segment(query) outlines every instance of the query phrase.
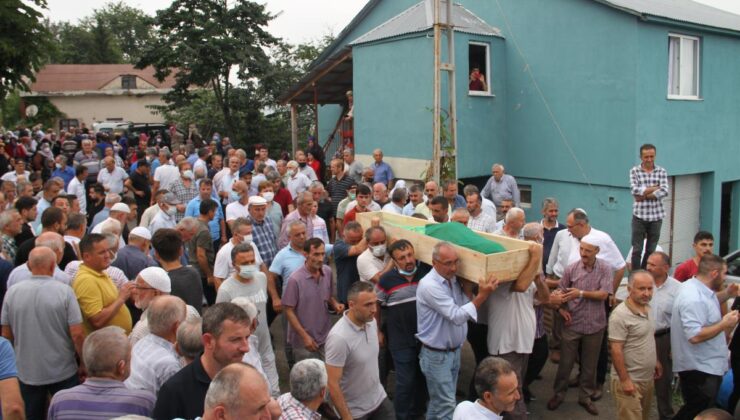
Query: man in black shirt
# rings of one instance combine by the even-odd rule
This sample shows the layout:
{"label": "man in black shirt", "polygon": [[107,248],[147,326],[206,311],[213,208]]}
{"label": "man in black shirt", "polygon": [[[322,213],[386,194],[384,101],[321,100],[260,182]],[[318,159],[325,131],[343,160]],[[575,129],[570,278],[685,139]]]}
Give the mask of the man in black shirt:
{"label": "man in black shirt", "polygon": [[153,413],[153,418],[157,420],[169,420],[175,418],[191,419],[201,416],[204,412],[204,399],[211,381],[223,368],[232,363],[240,362],[249,348],[248,339],[251,333],[249,319],[245,311],[235,304],[229,303],[220,303],[212,306],[204,313],[202,323],[204,351],[202,355],[177,373],[164,383],[160,389]]}
{"label": "man in black shirt", "polygon": [[203,303],[203,289],[199,273],[193,267],[187,266],[183,266],[180,258],[182,254],[183,246],[183,240],[181,235],[177,230],[173,229],[162,228],[156,231],[152,238],[151,242],[155,252],[154,255],[156,260],[163,269],[168,272],[171,282],[171,295],[179,297],[184,300],[186,304],[196,308],[201,314]]}
{"label": "man in black shirt", "polygon": [[[49,207],[42,213],[41,218],[42,233],[49,232],[57,233],[63,236],[65,233],[67,221],[67,214],[63,212],[60,208],[54,207]],[[15,267],[26,263],[30,252],[35,246],[35,238],[30,238],[20,245],[16,254],[15,263]],[[58,265],[62,271],[68,263],[78,259],[76,254],[72,245],[65,241],[64,253],[61,261]]]}
{"label": "man in black shirt", "polygon": [[381,311],[376,312],[376,319],[379,326],[383,320],[387,334],[385,339],[393,360],[396,372],[396,393],[394,404],[397,418],[415,418],[423,415],[427,397],[426,384],[418,362],[419,358],[420,346],[415,337],[417,330],[416,291],[419,281],[432,269],[427,264],[417,263],[413,246],[409,241],[402,239],[390,244],[388,251],[394,262],[394,268],[381,276],[377,284],[378,300],[381,306]]}
{"label": "man in black shirt", "polygon": [[127,187],[132,189],[137,206],[137,222],[140,221],[143,213],[151,204],[151,189],[149,179],[150,165],[144,158],[138,162],[137,168],[125,183]]}
{"label": "man in black shirt", "polygon": [[21,197],[16,201],[15,206],[22,218],[22,228],[21,233],[15,236],[16,245],[22,245],[26,240],[35,238],[35,235],[30,224],[37,218],[37,205],[38,201],[34,198],[30,197]]}

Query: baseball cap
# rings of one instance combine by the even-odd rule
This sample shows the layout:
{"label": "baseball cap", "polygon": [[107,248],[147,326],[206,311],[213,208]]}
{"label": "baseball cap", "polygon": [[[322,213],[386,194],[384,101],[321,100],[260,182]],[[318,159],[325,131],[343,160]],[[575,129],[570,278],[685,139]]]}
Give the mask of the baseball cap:
{"label": "baseball cap", "polygon": [[129,234],[129,238],[131,235],[147,240],[151,240],[151,232],[145,227],[138,226],[131,230]]}
{"label": "baseball cap", "polygon": [[117,203],[112,206],[110,211],[116,211],[126,213],[130,213],[130,209],[128,205],[124,203]]}
{"label": "baseball cap", "polygon": [[141,271],[139,275],[143,280],[153,288],[165,293],[171,293],[171,281],[169,276],[167,272],[163,269],[159,267],[148,267]]}
{"label": "baseball cap", "polygon": [[171,205],[178,205],[183,203],[177,198],[177,197],[174,193],[168,192],[170,193],[165,194],[163,198],[163,200],[166,204]]}

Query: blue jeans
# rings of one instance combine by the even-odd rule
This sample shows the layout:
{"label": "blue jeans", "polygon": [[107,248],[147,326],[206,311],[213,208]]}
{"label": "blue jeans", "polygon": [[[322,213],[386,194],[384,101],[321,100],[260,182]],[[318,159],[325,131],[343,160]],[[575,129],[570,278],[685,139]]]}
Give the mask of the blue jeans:
{"label": "blue jeans", "polygon": [[404,420],[408,418],[416,418],[423,415],[426,401],[428,397],[425,380],[420,368],[419,359],[419,352],[415,347],[391,350],[391,355],[395,368],[396,375],[394,405],[397,420]]}
{"label": "blue jeans", "polygon": [[453,414],[456,404],[456,388],[458,375],[460,367],[460,349],[448,352],[443,352],[431,350],[423,346],[420,355],[420,367],[426,378],[430,399],[426,417],[429,420],[447,420],[452,419]]}

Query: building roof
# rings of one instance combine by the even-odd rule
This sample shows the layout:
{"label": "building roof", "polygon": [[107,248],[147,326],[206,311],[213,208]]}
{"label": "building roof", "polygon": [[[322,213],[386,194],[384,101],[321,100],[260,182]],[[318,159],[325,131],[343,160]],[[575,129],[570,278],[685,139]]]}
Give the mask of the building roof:
{"label": "building roof", "polygon": [[31,86],[32,93],[56,92],[95,91],[101,89],[113,80],[122,75],[135,75],[158,89],[168,89],[174,86],[175,80],[173,75],[168,76],[163,82],[159,82],[154,75],[155,71],[153,67],[148,67],[144,69],[136,69],[130,64],[51,64],[43,67],[36,75],[36,80]]}
{"label": "building roof", "polygon": [[[350,45],[356,45],[415,33],[424,32],[432,28],[434,21],[434,0],[423,0],[378,26],[351,42]],[[500,30],[491,26],[458,3],[453,3],[451,23],[456,31],[472,34],[502,37]],[[447,0],[441,0],[440,22],[447,22]]]}
{"label": "building roof", "polygon": [[740,32],[740,16],[733,13],[691,0],[594,0],[607,5],[644,18],[657,17],[697,25]]}

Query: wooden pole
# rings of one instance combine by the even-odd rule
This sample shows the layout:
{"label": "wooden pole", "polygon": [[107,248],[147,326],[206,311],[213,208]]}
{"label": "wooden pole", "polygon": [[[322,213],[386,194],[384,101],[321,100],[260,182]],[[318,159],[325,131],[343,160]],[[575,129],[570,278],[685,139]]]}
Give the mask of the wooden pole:
{"label": "wooden pole", "polygon": [[441,64],[441,25],[440,18],[441,0],[434,0],[434,50],[433,107],[433,149],[432,160],[430,168],[433,181],[440,182],[440,139],[441,95],[441,82],[440,78]]}
{"label": "wooden pole", "polygon": [[295,156],[295,153],[298,147],[298,117],[297,104],[291,103],[290,111],[291,113],[291,141],[292,151],[291,156]]}
{"label": "wooden pole", "polygon": [[456,71],[454,34],[453,17],[453,0],[447,0],[447,20],[446,25],[448,45],[448,61],[447,65],[448,85],[448,123],[450,139],[453,148],[452,153],[455,159],[455,171],[454,178],[457,179],[458,173],[457,138],[456,107]]}

